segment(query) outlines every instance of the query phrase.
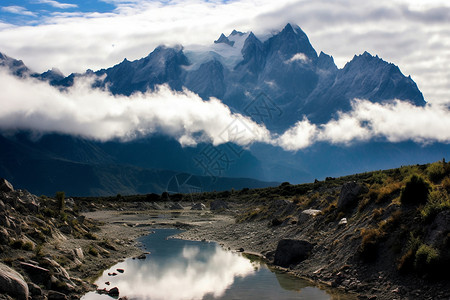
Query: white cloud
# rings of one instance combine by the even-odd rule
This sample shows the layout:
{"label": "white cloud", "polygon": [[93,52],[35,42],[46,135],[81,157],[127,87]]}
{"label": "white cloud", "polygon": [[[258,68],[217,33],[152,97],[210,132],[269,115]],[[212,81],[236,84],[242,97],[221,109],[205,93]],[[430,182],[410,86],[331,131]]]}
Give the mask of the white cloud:
{"label": "white cloud", "polygon": [[[269,140],[269,132],[263,127],[241,115],[232,113],[229,108],[216,99],[205,101],[190,91],[178,92],[171,91],[168,87],[162,86],[155,92],[137,93],[130,96],[114,96],[106,91],[91,88],[93,78],[76,80],[74,86],[62,91],[45,83],[31,78],[21,79],[8,74],[5,70],[0,70],[0,88],[1,92],[0,97],[0,130],[5,131],[29,130],[39,133],[55,132],[104,141],[116,138],[127,140],[156,133],[162,133],[177,139],[181,144],[190,145],[200,142],[211,142],[216,145],[233,140],[245,146],[251,141],[265,142]],[[240,140],[234,135],[223,132],[231,124],[239,124]]]}
{"label": "white cloud", "polygon": [[287,62],[289,63],[297,61],[301,61],[303,63],[308,63],[309,61],[308,57],[303,53],[298,53],[291,57]]}
{"label": "white cloud", "polygon": [[73,8],[77,8],[79,6],[75,4],[62,3],[57,1],[51,0],[36,0],[36,3],[44,4],[48,4],[53,7],[63,9]]}
{"label": "white cloud", "polygon": [[367,100],[355,99],[352,104],[352,111],[345,113],[340,113],[337,119],[332,120],[325,124],[315,125],[305,119],[292,127],[278,138],[278,145],[284,149],[294,151],[306,148],[318,142],[323,142],[346,145],[351,143],[379,139],[395,142],[412,141],[424,144],[436,142],[450,143],[450,111],[447,105],[429,104],[424,107],[415,106],[407,102],[398,100],[383,104],[373,103]]}
{"label": "white cloud", "polygon": [[3,6],[5,7],[1,7],[1,9],[2,11],[14,14],[29,16],[36,16],[34,13],[28,10],[24,7],[20,6]]}

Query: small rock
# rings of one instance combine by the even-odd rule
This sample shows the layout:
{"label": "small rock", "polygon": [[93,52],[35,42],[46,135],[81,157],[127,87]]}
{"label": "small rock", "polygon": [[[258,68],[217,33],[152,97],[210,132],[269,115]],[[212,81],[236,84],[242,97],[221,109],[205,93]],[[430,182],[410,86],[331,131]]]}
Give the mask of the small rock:
{"label": "small rock", "polygon": [[84,254],[82,248],[77,248],[75,249],[74,250],[74,256],[82,260],[84,259]]}
{"label": "small rock", "polygon": [[245,251],[244,248],[242,248],[242,247],[238,249],[238,252],[244,252]]}
{"label": "small rock", "polygon": [[115,269],[120,273],[124,273],[124,269]]}
{"label": "small rock", "polygon": [[145,260],[146,259],[146,255],[144,253],[136,257],[137,259],[141,260]]}
{"label": "small rock", "polygon": [[109,286],[110,284],[110,282],[108,281],[104,283]]}
{"label": "small rock", "polygon": [[119,289],[116,287],[114,287],[108,291],[108,295],[113,296],[118,296],[119,294]]}
{"label": "small rock", "polygon": [[340,226],[347,225],[347,218],[343,218],[339,221],[338,225]]}

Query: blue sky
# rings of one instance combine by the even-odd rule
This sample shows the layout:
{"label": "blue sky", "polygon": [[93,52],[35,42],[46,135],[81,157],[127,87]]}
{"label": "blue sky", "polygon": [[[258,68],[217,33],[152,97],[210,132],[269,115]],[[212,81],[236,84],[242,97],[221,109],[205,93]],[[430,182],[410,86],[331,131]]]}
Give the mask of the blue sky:
{"label": "blue sky", "polygon": [[110,3],[104,1],[88,0],[66,0],[62,1],[52,0],[26,0],[20,1],[6,0],[2,0],[0,5],[0,20],[3,22],[18,25],[37,25],[47,18],[60,13],[80,13],[98,12],[102,13],[107,12],[112,12],[116,7]]}

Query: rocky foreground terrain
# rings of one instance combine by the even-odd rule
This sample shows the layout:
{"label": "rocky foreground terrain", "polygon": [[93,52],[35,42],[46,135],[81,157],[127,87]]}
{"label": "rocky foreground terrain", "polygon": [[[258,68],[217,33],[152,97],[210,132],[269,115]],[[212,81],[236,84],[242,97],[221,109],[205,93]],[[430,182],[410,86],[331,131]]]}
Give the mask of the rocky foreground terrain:
{"label": "rocky foreground terrain", "polygon": [[89,289],[96,289],[91,283],[102,270],[121,259],[141,253],[133,239],[148,232],[149,228],[174,227],[186,229],[178,238],[216,241],[225,248],[260,256],[272,265],[313,281],[329,289],[351,293],[358,299],[450,299],[450,277],[448,271],[450,264],[450,164],[443,162],[327,179],[309,184],[293,185],[286,182],[277,187],[261,189],[246,189],[188,195],[150,194],[146,195],[66,199],[62,208],[60,198],[36,197],[24,191],[14,191],[3,181],[0,197],[0,250],[0,287],[4,299],[11,297],[21,298],[58,299],[77,298]]}
{"label": "rocky foreground terrain", "polygon": [[140,233],[135,228],[125,227],[113,231],[114,225],[107,225],[112,230],[105,233],[100,227],[104,224],[84,217],[73,199],[65,199],[63,193],[58,193],[57,199],[48,198],[44,196],[38,197],[23,190],[15,190],[10,183],[2,179],[0,183],[0,299],[78,299],[86,292],[96,288],[91,282],[98,276],[105,267],[110,266],[123,259],[143,252],[133,246],[137,244],[134,240]]}

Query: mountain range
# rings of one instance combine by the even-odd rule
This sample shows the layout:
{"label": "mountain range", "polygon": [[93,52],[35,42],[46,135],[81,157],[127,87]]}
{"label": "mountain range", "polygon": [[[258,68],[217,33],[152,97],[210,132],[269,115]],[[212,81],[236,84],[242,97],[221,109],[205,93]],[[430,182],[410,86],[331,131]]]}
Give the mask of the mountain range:
{"label": "mountain range", "polygon": [[[426,105],[424,97],[411,77],[404,76],[398,67],[366,52],[356,56],[341,69],[336,66],[333,57],[322,52],[318,55],[304,32],[296,25],[287,24],[282,30],[265,39],[260,39],[251,32],[245,33],[234,30],[228,37],[223,34],[209,46],[159,46],[146,57],[132,61],[126,59],[112,67],[95,71],[90,70],[65,76],[56,68],[40,74],[33,72],[20,61],[0,53],[0,65],[9,69],[12,74],[21,77],[31,76],[62,89],[72,86],[76,78],[97,75],[94,86],[108,89],[114,95],[128,95],[155,89],[163,83],[177,91],[188,89],[206,100],[212,97],[219,99],[233,111],[246,115],[274,132],[283,132],[305,117],[314,124],[323,124],[335,118],[339,112],[350,111],[352,100],[356,98],[382,104],[397,99],[418,106]],[[101,195],[161,192],[166,189],[168,180],[180,173],[194,174],[208,178],[208,174],[197,165],[195,157],[210,145],[202,143],[194,147],[183,147],[167,136],[155,135],[128,142],[117,141],[101,142],[56,134],[48,134],[37,140],[28,132],[12,134],[3,134],[0,138],[0,177],[5,177],[19,186],[27,186],[34,193],[46,193],[63,189],[74,195]],[[282,181],[303,182],[327,176],[334,176],[413,163],[422,163],[440,159],[448,152],[449,146],[445,144],[420,145],[412,142],[392,143],[381,139],[342,147],[320,142],[303,151],[292,153],[271,145],[257,144],[242,150],[243,155],[236,158],[212,184],[201,184],[209,189],[221,189],[268,186]],[[219,147],[224,152],[234,145],[226,144]]]}

